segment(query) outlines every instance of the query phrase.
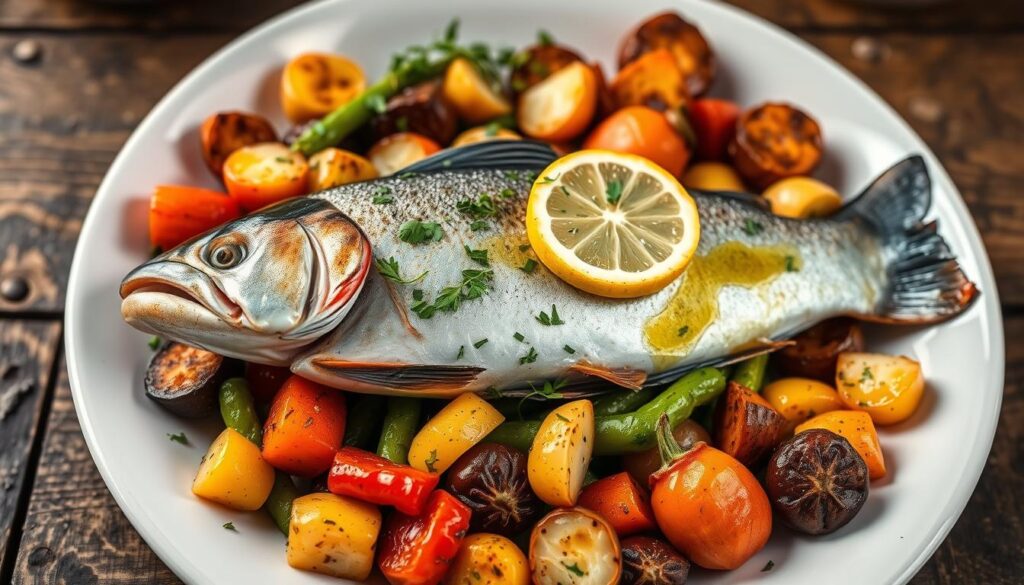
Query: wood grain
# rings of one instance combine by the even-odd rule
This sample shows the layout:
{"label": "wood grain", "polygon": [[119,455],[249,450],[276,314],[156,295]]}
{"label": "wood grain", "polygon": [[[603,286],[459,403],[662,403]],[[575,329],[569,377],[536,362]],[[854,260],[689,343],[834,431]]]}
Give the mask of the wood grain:
{"label": "wood grain", "polygon": [[151,31],[162,32],[182,31],[192,33],[199,31],[244,31],[294,6],[301,4],[303,0],[249,0],[243,3],[237,1],[173,0],[105,1],[99,0],[2,0],[0,4],[0,28],[15,29],[23,28],[42,29],[83,29]]}
{"label": "wood grain", "polygon": [[983,3],[976,0],[946,0],[918,1],[916,6],[898,6],[896,1],[885,2],[866,0],[727,0],[733,4],[782,26],[802,32],[819,31],[823,29],[839,30],[880,31],[907,30],[941,32],[967,31],[973,33],[985,31],[1020,31],[1024,24],[1024,5],[1018,0],[989,0]]}
{"label": "wood grain", "polygon": [[3,582],[3,571],[13,559],[17,551],[16,539],[22,495],[30,485],[26,479],[31,477],[32,451],[39,427],[54,359],[54,354],[60,339],[60,324],[56,322],[9,321],[0,321],[0,582]]}
{"label": "wood grain", "polygon": [[179,582],[139,536],[110,495],[89,454],[73,406],[65,368],[62,364],[26,518],[14,574],[14,583],[84,583],[165,585]]}

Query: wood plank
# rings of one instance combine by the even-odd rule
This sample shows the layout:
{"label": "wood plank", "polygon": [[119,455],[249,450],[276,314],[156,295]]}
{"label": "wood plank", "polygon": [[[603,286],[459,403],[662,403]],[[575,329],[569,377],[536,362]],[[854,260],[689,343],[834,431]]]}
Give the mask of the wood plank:
{"label": "wood plank", "polygon": [[54,360],[54,353],[60,342],[61,328],[57,321],[0,321],[0,581],[3,581],[3,572],[14,559],[17,552],[16,538],[18,529],[15,523],[21,520],[19,511],[31,486],[26,483],[32,472],[30,468],[35,462],[32,456],[32,449],[36,438]]}
{"label": "wood plank", "polygon": [[112,498],[92,460],[81,432],[70,393],[66,370],[62,364],[22,535],[21,545],[14,573],[14,583],[103,583],[111,585],[145,583],[152,585],[181,583],[143,541]]}
{"label": "wood plank", "polygon": [[[38,582],[92,582],[96,580],[117,585],[143,582],[155,584],[178,582],[139,537],[109,494],[90,459],[72,406],[66,375],[63,370],[57,386],[14,574],[15,585]],[[986,469],[969,504],[947,540],[913,581],[914,585],[952,585],[968,582],[998,585],[1017,583],[1024,572],[1024,557],[1019,546],[1024,540],[1024,505],[1019,496],[1024,490],[1024,476],[1018,472],[1024,453],[1024,429],[1017,423],[1024,415],[1024,344],[1016,343],[1008,347],[1006,384],[1000,423]],[[1017,315],[1006,320],[1007,340],[1024,339],[1024,316]]]}
{"label": "wood plank", "polygon": [[[64,29],[92,28],[160,31],[209,29],[239,31],[246,30],[287,9],[300,4],[302,0],[249,0],[242,9],[237,2],[205,2],[201,0],[110,2],[75,0],[9,0],[0,4],[0,27],[11,29],[22,28],[41,28]],[[868,30],[912,30],[1003,31],[1024,29],[1024,9],[1018,0],[987,0],[982,8],[973,0],[939,0],[932,2],[917,2],[918,6],[886,6],[881,2],[848,0],[727,0],[733,4],[785,27],[804,31],[826,28]]]}

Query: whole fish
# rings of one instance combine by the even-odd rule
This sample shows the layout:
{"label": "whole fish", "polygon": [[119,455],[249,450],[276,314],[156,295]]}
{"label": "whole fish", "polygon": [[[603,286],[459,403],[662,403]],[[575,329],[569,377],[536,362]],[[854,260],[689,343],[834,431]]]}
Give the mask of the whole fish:
{"label": "whole fish", "polygon": [[290,367],[294,373],[333,387],[364,393],[445,397],[469,391],[520,394],[555,379],[566,396],[587,394],[612,383],[629,389],[670,381],[686,370],[773,350],[794,334],[826,318],[843,315],[880,322],[918,324],[941,321],[964,311],[978,295],[932,223],[922,223],[930,205],[930,182],[923,159],[913,156],[893,166],[833,218],[797,221],[772,215],[759,196],[691,191],[699,210],[701,230],[698,252],[679,279],[657,293],[634,299],[608,299],[583,292],[562,281],[536,262],[525,233],[525,209],[533,180],[555,156],[547,146],[520,141],[483,143],[441,153],[396,176],[344,186],[272,206],[203,234],[141,265],[124,278],[121,288],[123,318],[136,328],[244,360]]}

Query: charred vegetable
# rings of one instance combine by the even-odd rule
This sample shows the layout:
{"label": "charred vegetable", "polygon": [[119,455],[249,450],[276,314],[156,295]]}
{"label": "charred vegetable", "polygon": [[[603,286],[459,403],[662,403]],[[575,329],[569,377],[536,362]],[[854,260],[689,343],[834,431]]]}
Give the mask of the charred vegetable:
{"label": "charred vegetable", "polygon": [[508,536],[518,534],[528,527],[541,515],[543,504],[532,491],[527,476],[527,456],[522,452],[507,446],[493,443],[480,443],[465,453],[449,468],[445,488],[472,510],[471,525],[474,531],[495,533]]}
{"label": "charred vegetable", "polygon": [[845,438],[861,456],[867,466],[869,479],[878,479],[886,476],[886,466],[884,457],[872,419],[866,412],[837,410],[818,415],[796,427],[795,432],[799,434],[810,429],[826,429]]}
{"label": "charred vegetable", "polygon": [[619,67],[622,68],[649,52],[660,49],[667,49],[675,59],[676,65],[684,76],[690,95],[699,96],[707,91],[714,79],[716,70],[716,61],[712,49],[698,28],[674,12],[667,12],[655,16],[642,23],[638,28],[626,37],[619,54]]}
{"label": "charred vegetable", "polygon": [[736,382],[730,382],[725,394],[716,407],[714,427],[715,444],[723,451],[748,466],[759,462],[772,451],[781,438],[782,431],[786,426],[786,419],[762,397]]}
{"label": "charred vegetable", "polygon": [[686,582],[691,564],[667,544],[657,539],[644,536],[633,536],[621,542],[623,567],[621,585],[682,585]]}
{"label": "charred vegetable", "polygon": [[427,137],[441,144],[448,144],[456,134],[458,120],[456,112],[443,94],[441,81],[433,80],[409,87],[389,99],[383,111],[371,121],[371,129],[378,139],[400,132],[413,132]]}
{"label": "charred vegetable", "polygon": [[794,345],[786,347],[774,354],[773,359],[783,372],[791,376],[811,378],[830,384],[834,382],[837,362],[840,353],[863,351],[864,341],[860,325],[854,320],[847,318],[838,318],[825,321],[805,331],[794,338]]}
{"label": "charred vegetable", "polygon": [[530,571],[535,585],[557,585],[569,583],[576,585],[613,585],[618,582],[621,572],[621,553],[618,539],[612,527],[600,516],[589,510],[577,507],[556,509],[540,520],[535,526],[531,534],[529,552]]}
{"label": "charred vegetable", "polygon": [[811,174],[821,160],[823,148],[820,127],[812,117],[794,106],[782,103],[766,103],[744,112],[737,123],[735,136],[729,147],[729,153],[737,170],[746,181],[761,190],[784,178]]}
{"label": "charred vegetable", "polygon": [[848,523],[860,510],[867,498],[869,489],[867,468],[863,459],[845,438],[825,429],[811,429],[797,435],[779,447],[769,462],[765,477],[766,490],[775,509],[786,524],[798,531],[814,535],[831,533]]}
{"label": "charred vegetable", "polygon": [[513,56],[513,67],[510,79],[511,89],[518,95],[544,80],[552,74],[576,62],[582,62],[582,57],[574,51],[566,47],[553,43],[543,43],[528,48]]}
{"label": "charred vegetable", "polygon": [[217,178],[221,177],[224,163],[228,156],[239,148],[259,143],[277,141],[277,135],[272,125],[262,116],[240,112],[221,112],[208,117],[203,123],[200,129],[201,144],[204,161]]}
{"label": "charred vegetable", "polygon": [[361,500],[377,504],[393,506],[400,512],[411,515],[415,515],[421,513],[438,482],[438,475],[418,470],[406,465],[398,464],[373,453],[351,447],[343,447],[336,453],[328,476],[327,487],[334,494],[354,497]]}
{"label": "charred vegetable", "polygon": [[219,387],[232,371],[234,363],[217,354],[177,342],[170,342],[163,345],[150,361],[145,378],[145,388],[147,396],[169,411],[179,416],[194,418],[207,416],[217,411]]}

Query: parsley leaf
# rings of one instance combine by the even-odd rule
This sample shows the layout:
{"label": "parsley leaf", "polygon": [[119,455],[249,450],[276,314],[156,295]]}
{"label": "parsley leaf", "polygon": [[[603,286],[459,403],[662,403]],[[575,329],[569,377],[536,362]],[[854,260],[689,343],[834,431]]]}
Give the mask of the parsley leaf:
{"label": "parsley leaf", "polygon": [[520,268],[518,269],[528,274],[533,273],[533,272],[538,264],[535,260],[528,258]]}
{"label": "parsley leaf", "polygon": [[763,225],[755,220],[749,218],[745,220],[744,227],[744,232],[748,235],[753,236],[758,234],[763,231]]}
{"label": "parsley leaf", "polygon": [[479,231],[486,230],[490,229],[490,225],[487,221],[483,220],[474,220],[470,225],[471,231]]}
{"label": "parsley leaf", "polygon": [[538,44],[542,46],[550,46],[554,44],[553,38],[547,30],[540,29],[537,34]]}
{"label": "parsley leaf", "polygon": [[466,245],[464,247],[466,252],[470,259],[479,264],[486,267],[490,266],[488,255],[488,250],[484,249],[475,250]]}
{"label": "parsley leaf", "polygon": [[525,336],[519,332],[515,332],[513,336],[516,340],[520,342],[524,342],[525,338]]}
{"label": "parsley leaf", "polygon": [[862,372],[860,380],[862,383],[868,380],[874,380],[873,373],[869,367],[865,366]]}
{"label": "parsley leaf", "polygon": [[503,199],[511,199],[515,197],[515,191],[510,188],[503,188],[499,194]]}
{"label": "parsley leaf", "polygon": [[234,523],[229,521],[230,522],[223,523],[222,528],[232,531],[237,532],[237,528],[232,524]]}
{"label": "parsley leaf", "polygon": [[769,560],[764,566],[761,570],[761,572],[768,572],[770,571],[774,568],[775,564],[773,560]]}
{"label": "parsley leaf", "polygon": [[690,328],[688,325],[685,325],[679,328],[677,333],[679,337],[683,337],[684,336],[688,333]]}
{"label": "parsley leaf", "polygon": [[465,351],[465,345],[461,345],[458,352],[456,357],[456,361],[460,360],[464,357]]}
{"label": "parsley leaf", "polygon": [[563,348],[564,351],[569,354],[575,354],[576,350],[572,347],[568,345],[564,345]]}
{"label": "parsley leaf", "polygon": [[427,242],[436,242],[442,239],[443,235],[443,230],[439,223],[435,222],[423,222],[416,220],[410,220],[401,225],[399,229],[399,239],[406,243],[415,244],[419,244]]}
{"label": "parsley leaf", "polygon": [[621,198],[623,190],[623,182],[619,179],[615,179],[608,182],[606,188],[606,198],[609,204],[617,204]]}
{"label": "parsley leaf", "polygon": [[399,284],[413,284],[423,279],[428,273],[428,271],[424,271],[416,277],[409,279],[403,279],[400,274],[399,263],[393,256],[386,259],[379,258],[375,260],[375,264],[378,271],[382,276],[390,280]]}
{"label": "parsley leaf", "polygon": [[378,114],[382,114],[387,110],[386,101],[382,95],[377,93],[369,93],[364,100],[367,107],[374,112]]}
{"label": "parsley leaf", "polygon": [[557,418],[565,422],[569,422],[571,420],[570,419],[556,412],[555,414]]}
{"label": "parsley leaf", "polygon": [[161,338],[158,336],[153,336],[148,340],[147,344],[151,350],[156,351],[159,347],[161,343]]}
{"label": "parsley leaf", "polygon": [[542,312],[534,318],[542,324],[546,326],[553,326],[565,324],[565,323],[559,316],[555,305],[552,305],[550,317],[546,312]]}
{"label": "parsley leaf", "polygon": [[182,445],[188,446],[190,444],[184,432],[180,432],[178,433],[167,433],[167,436],[170,441],[176,442]]}
{"label": "parsley leaf", "polygon": [[474,348],[478,349],[482,347],[484,345],[488,343],[489,339],[485,338],[484,338],[473,343]]}
{"label": "parsley leaf", "polygon": [[430,319],[437,311],[452,312],[458,309],[461,303],[466,300],[471,300],[479,298],[489,290],[493,275],[491,270],[484,270],[471,269],[462,271],[462,280],[458,284],[442,288],[438,293],[433,302],[428,302],[422,295],[417,299],[414,292],[415,303],[409,308],[422,319]]}
{"label": "parsley leaf", "polygon": [[579,577],[584,577],[587,573],[578,567],[578,563],[573,563],[571,566],[562,561],[562,565],[570,572]]}
{"label": "parsley leaf", "polygon": [[437,449],[433,449],[435,450],[431,450],[429,458],[425,459],[424,463],[428,471],[432,473],[436,473],[436,465],[438,461]]}
{"label": "parsley leaf", "polygon": [[799,268],[796,264],[796,260],[794,256],[788,254],[785,258],[785,272],[798,272]]}
{"label": "parsley leaf", "polygon": [[409,119],[405,116],[401,116],[396,119],[395,124],[396,129],[400,132],[407,132],[409,125]]}
{"label": "parsley leaf", "polygon": [[391,189],[385,186],[382,186],[377,189],[372,198],[372,203],[377,204],[389,204],[393,202],[394,198],[391,194]]}
{"label": "parsley leaf", "polygon": [[528,351],[526,355],[519,357],[519,364],[524,365],[528,363],[534,363],[538,359],[539,355],[533,346],[531,346]]}
{"label": "parsley leaf", "polygon": [[467,215],[475,219],[494,217],[498,214],[492,195],[485,193],[481,193],[475,200],[471,199],[467,199],[457,202],[456,207],[458,211]]}
{"label": "parsley leaf", "polygon": [[485,136],[489,137],[493,137],[497,135],[500,129],[500,125],[496,122],[489,122],[485,127],[484,132]]}
{"label": "parsley leaf", "polygon": [[553,177],[551,176],[545,176],[537,180],[538,183],[544,184],[548,184],[557,181],[560,176],[560,174]]}

